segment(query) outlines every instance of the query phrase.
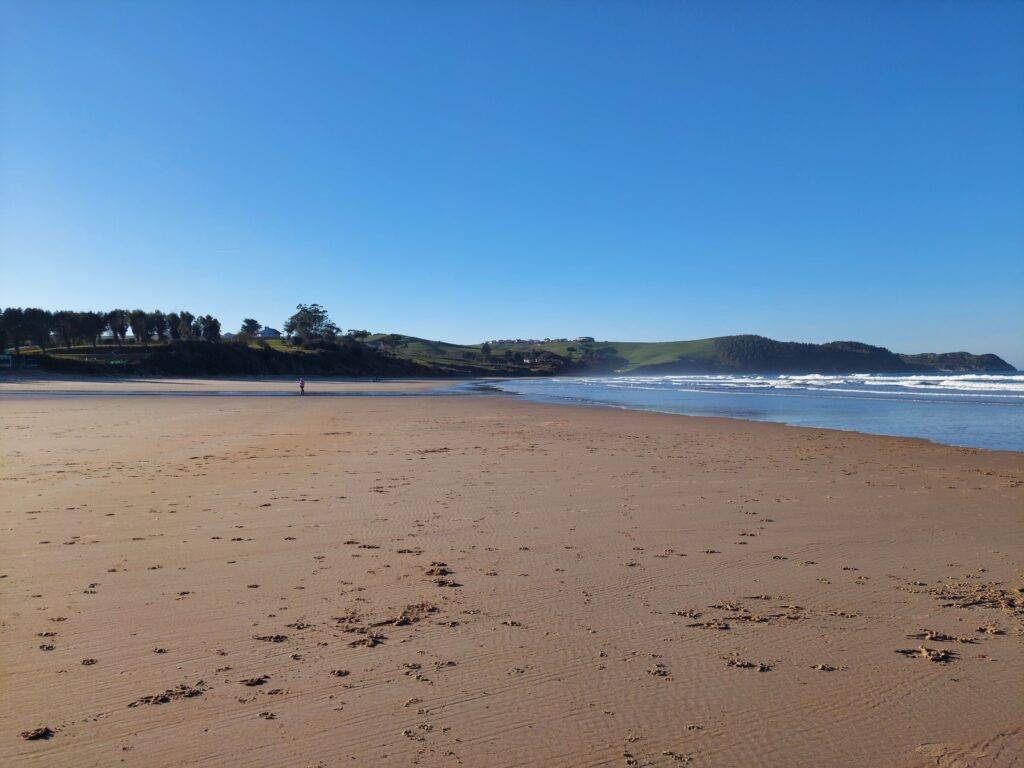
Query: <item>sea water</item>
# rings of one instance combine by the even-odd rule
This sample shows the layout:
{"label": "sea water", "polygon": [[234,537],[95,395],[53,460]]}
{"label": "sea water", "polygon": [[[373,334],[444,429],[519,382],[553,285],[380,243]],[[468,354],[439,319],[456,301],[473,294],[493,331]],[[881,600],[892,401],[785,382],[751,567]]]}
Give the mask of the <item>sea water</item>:
{"label": "sea water", "polygon": [[1024,373],[1003,375],[978,374],[883,375],[879,374],[827,375],[697,375],[566,377],[506,380],[496,386],[534,401],[603,405],[642,410],[771,421],[794,425],[850,430],[885,435],[917,437],[951,445],[1004,450],[1024,451]]}

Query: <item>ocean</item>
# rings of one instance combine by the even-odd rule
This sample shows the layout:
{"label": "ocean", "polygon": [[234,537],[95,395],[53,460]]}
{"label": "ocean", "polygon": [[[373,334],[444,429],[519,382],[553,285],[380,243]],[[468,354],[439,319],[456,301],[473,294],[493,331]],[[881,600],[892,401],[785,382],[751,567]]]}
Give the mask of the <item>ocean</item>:
{"label": "ocean", "polygon": [[879,374],[823,375],[695,375],[568,377],[508,380],[495,385],[502,390],[534,401],[602,405],[631,409],[778,422],[793,425],[849,430],[885,435],[916,437],[950,445],[1024,452],[1024,373],[1006,375],[976,374],[883,375]]}

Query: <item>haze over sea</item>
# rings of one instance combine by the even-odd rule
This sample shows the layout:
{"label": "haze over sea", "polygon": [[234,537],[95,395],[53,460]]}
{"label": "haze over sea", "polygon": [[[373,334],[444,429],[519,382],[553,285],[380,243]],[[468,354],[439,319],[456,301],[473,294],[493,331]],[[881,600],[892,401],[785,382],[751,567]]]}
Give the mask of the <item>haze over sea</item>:
{"label": "haze over sea", "polygon": [[916,437],[950,445],[1001,450],[1024,451],[1024,373],[1002,375],[966,374],[894,375],[889,374],[805,375],[689,375],[576,377],[507,380],[497,385],[504,391],[538,401],[612,406],[630,409],[771,421],[793,425],[857,431],[885,435]]}

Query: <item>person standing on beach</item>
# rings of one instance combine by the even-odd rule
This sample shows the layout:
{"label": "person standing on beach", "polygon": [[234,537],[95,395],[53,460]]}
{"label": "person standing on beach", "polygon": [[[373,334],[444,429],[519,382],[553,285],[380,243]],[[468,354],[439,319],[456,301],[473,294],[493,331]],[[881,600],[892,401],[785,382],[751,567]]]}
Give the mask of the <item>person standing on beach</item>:
{"label": "person standing on beach", "polygon": [[304,378],[300,378],[298,384],[300,392],[300,395],[304,395],[305,383],[305,382]]}

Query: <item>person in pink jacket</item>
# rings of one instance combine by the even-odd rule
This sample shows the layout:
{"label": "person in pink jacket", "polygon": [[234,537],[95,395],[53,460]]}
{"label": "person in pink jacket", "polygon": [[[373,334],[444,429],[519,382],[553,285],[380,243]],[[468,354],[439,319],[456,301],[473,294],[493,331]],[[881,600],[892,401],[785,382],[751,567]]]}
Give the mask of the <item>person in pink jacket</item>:
{"label": "person in pink jacket", "polygon": [[298,384],[300,392],[300,395],[304,395],[305,386],[305,382],[304,378],[300,378]]}

